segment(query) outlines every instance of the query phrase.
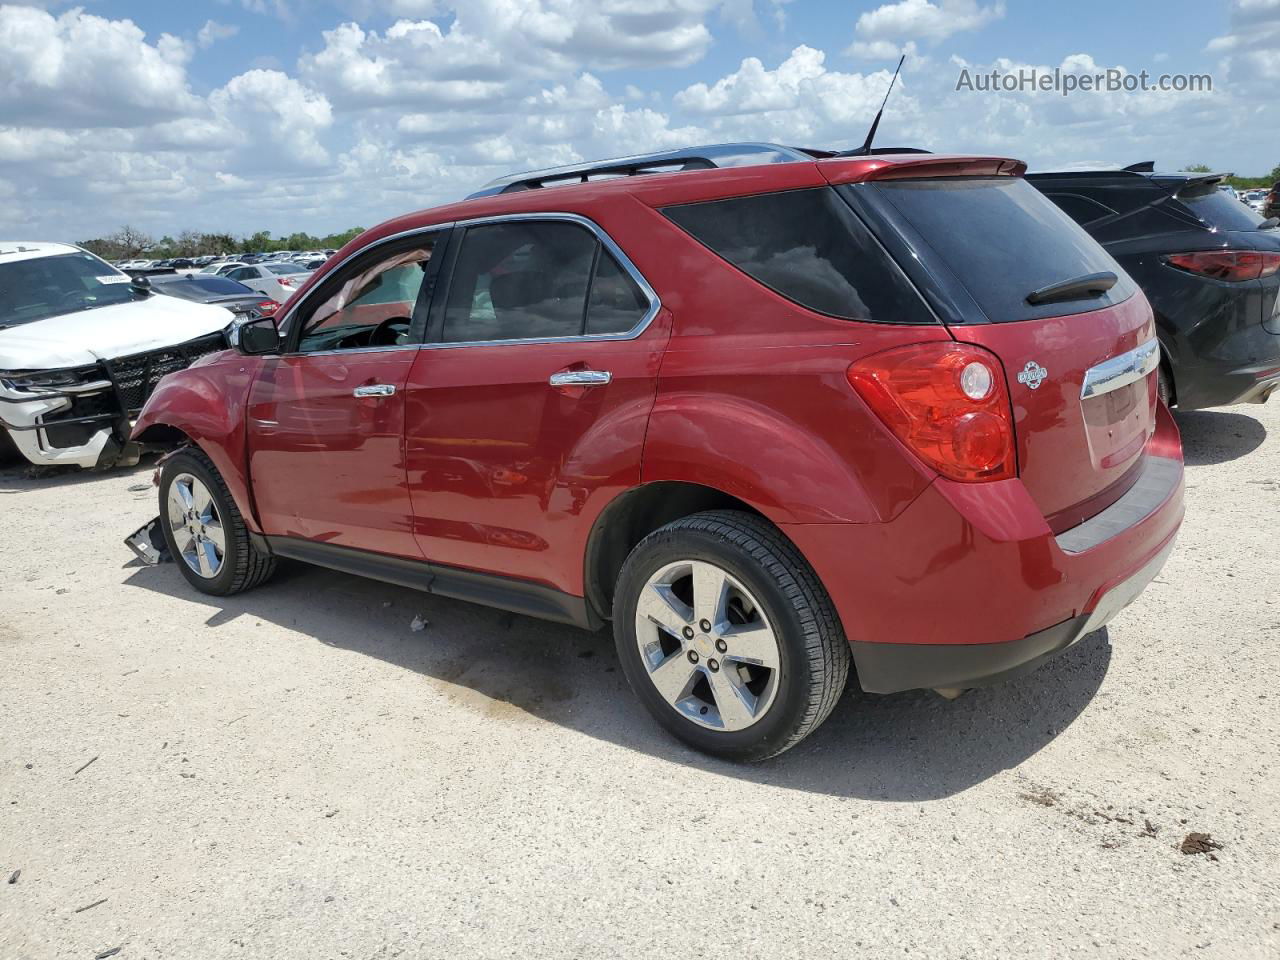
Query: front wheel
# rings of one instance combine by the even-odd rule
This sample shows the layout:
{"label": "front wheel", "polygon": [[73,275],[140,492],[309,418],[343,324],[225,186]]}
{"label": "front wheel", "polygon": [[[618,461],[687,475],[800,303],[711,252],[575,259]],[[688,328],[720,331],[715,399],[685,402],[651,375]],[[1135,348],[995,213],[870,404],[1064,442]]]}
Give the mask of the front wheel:
{"label": "front wheel", "polygon": [[709,511],[676,521],[647,536],[630,554],[619,577],[614,602],[614,629],[619,658],[631,687],[655,719],[673,735],[704,752],[734,760],[758,761],[786,751],[818,727],[829,714],[845,687],[851,654],[832,604],[816,575],[796,549],[773,525],[753,515],[735,511]]}
{"label": "front wheel", "polygon": [[190,584],[203,593],[225,597],[253,587],[268,579],[276,567],[274,558],[258,549],[251,540],[248,529],[217,469],[203,452],[188,447],[167,459],[161,469],[159,489],[161,530],[169,551],[180,571]]}

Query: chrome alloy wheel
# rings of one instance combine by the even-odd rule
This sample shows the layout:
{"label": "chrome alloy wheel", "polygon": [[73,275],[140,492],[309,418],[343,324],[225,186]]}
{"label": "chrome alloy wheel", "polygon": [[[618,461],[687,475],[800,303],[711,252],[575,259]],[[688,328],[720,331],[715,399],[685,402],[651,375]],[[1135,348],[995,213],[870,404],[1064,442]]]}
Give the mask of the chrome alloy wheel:
{"label": "chrome alloy wheel", "polygon": [[175,477],[169,488],[167,503],[169,526],[178,552],[190,569],[204,579],[212,579],[220,572],[225,556],[225,537],[220,515],[209,491],[201,480],[189,473],[183,473]]}
{"label": "chrome alloy wheel", "polygon": [[648,677],[661,696],[677,711],[698,725],[725,732],[743,730],[762,718],[772,704],[778,688],[781,659],[779,642],[759,603],[739,580],[715,564],[699,560],[680,560],[664,566],[647,580],[636,606],[636,638]]}

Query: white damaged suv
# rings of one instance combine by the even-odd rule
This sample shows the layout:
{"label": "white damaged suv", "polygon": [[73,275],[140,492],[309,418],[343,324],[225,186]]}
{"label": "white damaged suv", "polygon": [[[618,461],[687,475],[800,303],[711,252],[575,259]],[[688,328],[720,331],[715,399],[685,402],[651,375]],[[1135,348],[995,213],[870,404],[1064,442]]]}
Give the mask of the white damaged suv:
{"label": "white damaged suv", "polygon": [[226,346],[225,331],[234,318],[226,308],[152,294],[146,281],[138,282],[87,251],[68,244],[0,241],[0,433],[6,433],[18,452],[34,464],[104,468],[120,462],[135,462],[141,450],[128,442],[131,422],[162,377]]}

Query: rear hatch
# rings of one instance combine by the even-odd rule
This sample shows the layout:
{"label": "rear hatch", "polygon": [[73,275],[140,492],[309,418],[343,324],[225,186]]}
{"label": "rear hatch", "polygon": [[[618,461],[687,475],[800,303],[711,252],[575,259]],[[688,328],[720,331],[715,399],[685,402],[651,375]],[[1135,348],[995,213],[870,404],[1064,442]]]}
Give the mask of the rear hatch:
{"label": "rear hatch", "polygon": [[913,280],[955,339],[993,351],[1004,367],[1013,407],[1019,476],[1055,531],[1069,528],[1111,504],[1136,480],[1155,424],[1157,351],[1151,308],[1128,275],[1091,237],[1039,192],[1016,175],[904,178],[905,168],[893,178],[846,184],[836,187]]}

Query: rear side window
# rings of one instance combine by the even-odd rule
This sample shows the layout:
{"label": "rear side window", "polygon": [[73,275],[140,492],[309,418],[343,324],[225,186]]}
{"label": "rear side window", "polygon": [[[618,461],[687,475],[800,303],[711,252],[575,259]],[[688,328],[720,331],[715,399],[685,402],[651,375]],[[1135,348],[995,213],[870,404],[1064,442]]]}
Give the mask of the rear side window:
{"label": "rear side window", "polygon": [[[891,206],[897,218],[904,221],[956,277],[992,323],[1079,313],[1112,305],[1130,298],[1135,288],[1121,267],[1077,224],[1037,190],[1019,177],[883,181],[841,188],[864,190]],[[1025,299],[1029,293],[1057,283],[1100,272],[1115,272],[1119,281],[1102,296],[1030,306]]]}
{"label": "rear side window", "polygon": [[664,208],[664,214],[705,246],[754,279],[803,307],[841,319],[923,324],[937,322],[909,282],[844,202],[829,187],[750,196]]}
{"label": "rear side window", "polygon": [[579,224],[561,221],[529,220],[467,227],[451,277],[440,340],[447,343],[460,343],[625,334],[637,327],[648,312],[649,300],[594,234]]}
{"label": "rear side window", "polygon": [[1178,199],[1196,217],[1210,227],[1222,230],[1255,230],[1263,218],[1259,214],[1231,195],[1220,190],[1212,189],[1185,190],[1178,192]]}

